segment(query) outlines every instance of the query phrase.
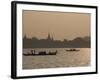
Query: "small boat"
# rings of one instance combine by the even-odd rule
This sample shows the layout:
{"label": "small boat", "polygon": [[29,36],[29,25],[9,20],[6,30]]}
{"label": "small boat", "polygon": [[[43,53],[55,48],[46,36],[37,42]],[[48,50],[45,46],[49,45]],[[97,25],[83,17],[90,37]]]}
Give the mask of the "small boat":
{"label": "small boat", "polygon": [[69,49],[65,51],[71,51],[69,52],[74,51],[79,51],[81,50],[73,49]]}

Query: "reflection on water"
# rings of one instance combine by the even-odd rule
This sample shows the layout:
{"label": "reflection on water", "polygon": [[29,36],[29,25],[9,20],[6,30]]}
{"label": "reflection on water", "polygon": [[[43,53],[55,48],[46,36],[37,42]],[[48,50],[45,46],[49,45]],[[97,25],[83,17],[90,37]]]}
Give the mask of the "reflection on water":
{"label": "reflection on water", "polygon": [[[90,52],[90,48],[76,48],[81,51],[70,51],[72,52],[66,51],[68,48],[36,48],[34,49],[33,50],[35,50],[37,55],[39,53],[37,52],[44,51],[48,52],[51,51],[56,51],[57,49],[57,54],[55,55],[46,55],[32,56],[23,56],[23,69],[34,69],[45,68],[49,68],[64,67],[74,67],[85,66],[89,66],[90,64],[90,59],[91,55]],[[32,49],[25,49],[24,48],[23,53],[27,53],[31,51],[29,50],[32,50]]]}

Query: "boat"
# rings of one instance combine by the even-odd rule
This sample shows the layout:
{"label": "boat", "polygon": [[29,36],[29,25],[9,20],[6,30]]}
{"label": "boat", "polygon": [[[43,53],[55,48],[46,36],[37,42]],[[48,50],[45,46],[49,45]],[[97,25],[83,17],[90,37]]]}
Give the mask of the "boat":
{"label": "boat", "polygon": [[49,51],[48,54],[46,51],[42,51],[38,52],[38,54],[35,53],[35,49],[34,52],[32,50],[31,53],[30,53],[25,54],[24,52],[24,56],[29,56],[42,55],[56,55],[57,54],[57,50],[54,52]]}
{"label": "boat", "polygon": [[57,50],[54,52],[50,52],[47,54],[52,55],[56,55],[57,54]]}
{"label": "boat", "polygon": [[74,51],[81,51],[77,49],[69,49],[65,51],[71,51],[69,52]]}
{"label": "boat", "polygon": [[36,55],[47,55],[46,51],[41,51]]}

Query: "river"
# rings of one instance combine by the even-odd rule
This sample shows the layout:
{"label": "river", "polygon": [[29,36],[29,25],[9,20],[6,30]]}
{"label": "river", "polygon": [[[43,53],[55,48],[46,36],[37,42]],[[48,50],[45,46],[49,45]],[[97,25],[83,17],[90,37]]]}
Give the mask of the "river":
{"label": "river", "polygon": [[[90,49],[92,48],[75,48],[79,50],[80,51],[65,51],[70,48],[35,48],[32,50],[35,50],[36,52],[37,53],[41,51],[47,51],[45,52],[51,51],[53,52],[57,50],[57,54],[55,55],[47,55],[31,56],[24,56],[23,54],[22,63],[23,69],[36,69],[47,68],[51,68],[66,67],[77,67],[84,66],[82,67],[87,66],[91,65],[90,64],[91,54]],[[23,49],[23,53],[26,53],[31,52],[29,51],[33,49]]]}

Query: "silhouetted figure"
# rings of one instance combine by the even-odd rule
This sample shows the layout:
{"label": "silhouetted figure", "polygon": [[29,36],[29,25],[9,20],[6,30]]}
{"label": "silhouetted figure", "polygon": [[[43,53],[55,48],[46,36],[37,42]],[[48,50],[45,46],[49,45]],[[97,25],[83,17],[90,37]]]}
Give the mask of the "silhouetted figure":
{"label": "silhouetted figure", "polygon": [[33,54],[33,50],[31,50],[31,54]]}
{"label": "silhouetted figure", "polygon": [[33,54],[35,54],[35,49],[34,52]]}
{"label": "silhouetted figure", "polygon": [[77,49],[68,49],[70,50],[65,50],[68,51],[81,51]]}
{"label": "silhouetted figure", "polygon": [[34,55],[35,54],[35,50],[31,50],[31,54]]}

